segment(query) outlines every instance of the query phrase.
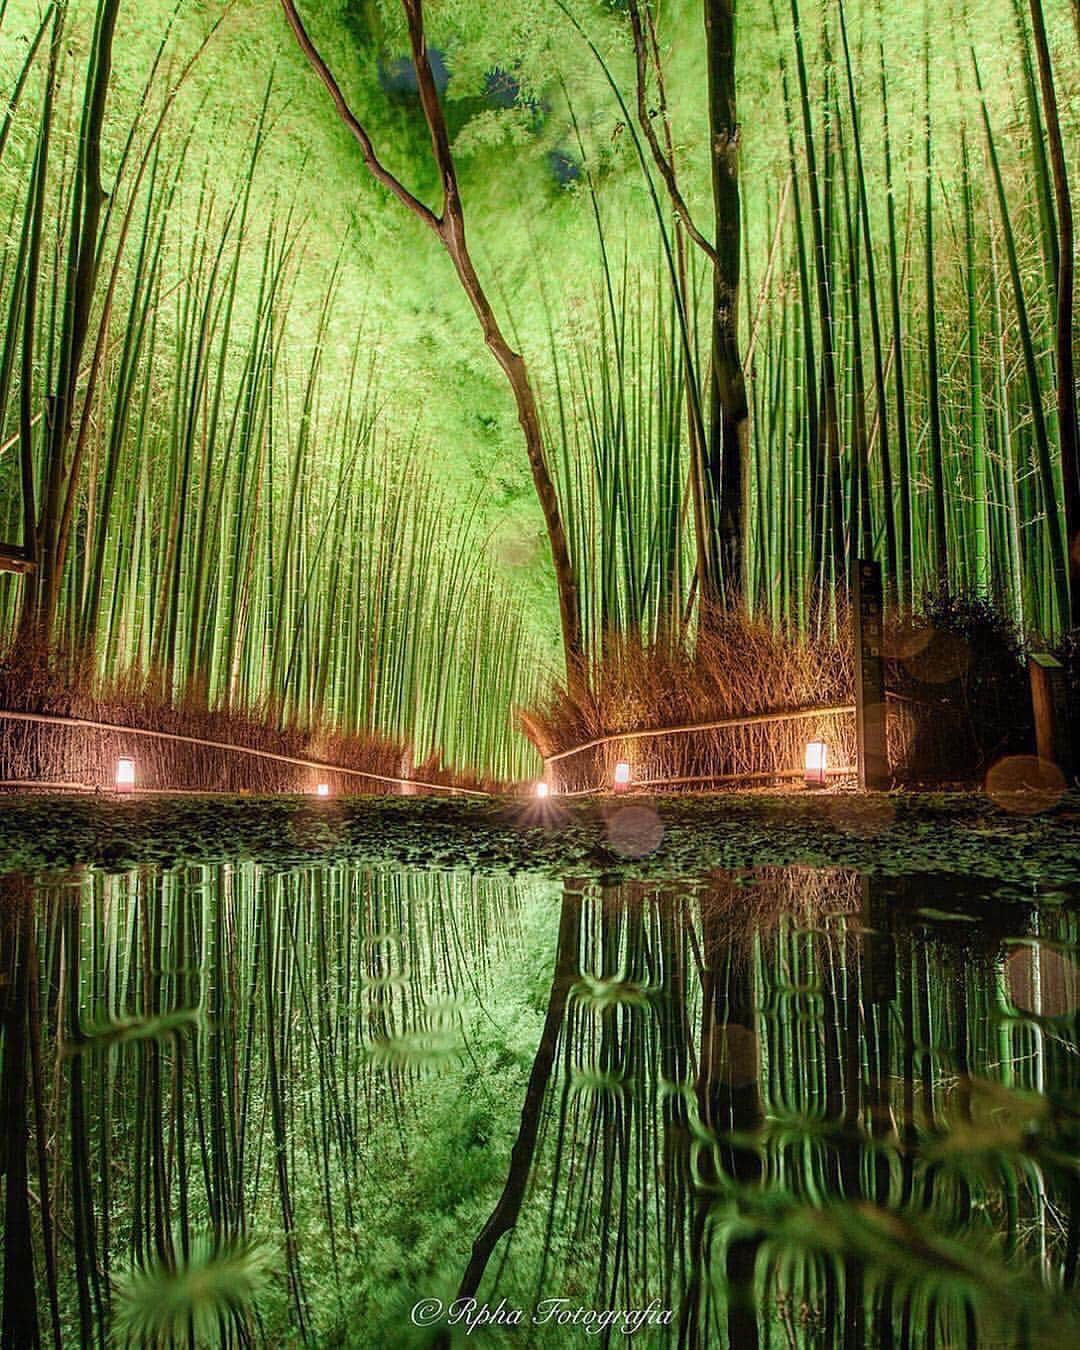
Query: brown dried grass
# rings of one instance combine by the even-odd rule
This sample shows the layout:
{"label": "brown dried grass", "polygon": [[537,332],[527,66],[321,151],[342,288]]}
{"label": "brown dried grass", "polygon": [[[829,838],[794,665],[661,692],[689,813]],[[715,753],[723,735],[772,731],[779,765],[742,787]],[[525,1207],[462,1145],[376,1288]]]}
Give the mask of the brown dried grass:
{"label": "brown dried grass", "polygon": [[[835,641],[777,633],[764,623],[735,613],[722,616],[699,635],[694,648],[643,647],[633,638],[611,643],[589,694],[581,699],[559,686],[546,704],[522,714],[523,728],[545,757],[601,737],[807,708],[851,704],[855,676],[848,637]],[[792,771],[800,768],[806,741],[820,737],[830,743],[833,764],[851,764],[854,752],[854,729],[852,716],[834,716],[605,744],[552,765],[552,775],[560,791],[574,791],[609,781],[615,761],[629,758],[636,781],[687,778],[717,779]]]}
{"label": "brown dried grass", "polygon": [[442,785],[487,790],[491,785],[445,769],[434,756],[415,768],[410,746],[381,736],[348,734],[326,724],[307,728],[282,724],[272,707],[237,709],[211,708],[196,692],[177,704],[166,703],[159,694],[164,682],[153,674],[128,676],[104,685],[90,678],[77,660],[21,647],[0,658],[0,710],[100,722],[116,728],[132,728],[220,743],[237,749],[221,749],[85,727],[0,720],[0,781],[56,784],[100,788],[112,787],[117,757],[129,756],[137,760],[138,787],[150,790],[243,793],[311,792],[318,782],[327,782],[334,795],[400,791],[392,783],[316,770],[243,753],[254,750],[390,778],[416,778]]}
{"label": "brown dried grass", "polygon": [[[694,649],[642,648],[632,637],[611,644],[589,694],[578,699],[559,687],[545,704],[522,715],[523,729],[545,758],[600,738],[808,708],[847,705],[854,701],[854,663],[850,619],[842,614],[835,639],[779,633],[754,618],[734,613],[722,616],[699,636]],[[983,599],[944,593],[927,599],[923,615],[887,620],[884,633],[890,762],[895,781],[922,785],[974,782],[999,755],[1021,751],[1030,739],[1030,708],[1021,642],[995,608]],[[629,761],[635,782],[691,790],[727,779],[737,786],[788,780],[800,770],[807,741],[825,740],[833,767],[855,762],[854,717],[844,714],[748,726],[607,742],[549,765],[549,779],[559,792],[574,792],[609,784],[616,761]]]}

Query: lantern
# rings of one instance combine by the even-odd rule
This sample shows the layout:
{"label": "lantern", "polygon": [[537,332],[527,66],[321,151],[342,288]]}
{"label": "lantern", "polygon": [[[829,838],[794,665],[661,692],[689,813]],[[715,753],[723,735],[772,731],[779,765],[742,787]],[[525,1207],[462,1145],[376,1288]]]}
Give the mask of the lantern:
{"label": "lantern", "polygon": [[134,789],[136,779],[135,768],[135,761],[130,758],[118,758],[116,764],[115,783],[116,791],[129,792]]}
{"label": "lantern", "polygon": [[818,788],[824,786],[826,781],[827,747],[823,741],[813,741],[807,744],[805,758],[805,783],[807,787]]}

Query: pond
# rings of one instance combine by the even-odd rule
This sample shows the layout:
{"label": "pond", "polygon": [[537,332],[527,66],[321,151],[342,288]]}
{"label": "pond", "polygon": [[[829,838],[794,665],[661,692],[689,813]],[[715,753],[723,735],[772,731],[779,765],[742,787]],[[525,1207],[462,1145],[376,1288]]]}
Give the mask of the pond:
{"label": "pond", "polygon": [[937,876],[868,878],[852,870],[778,867],[673,880],[488,876],[338,864],[283,869],[222,863],[6,876],[3,886],[4,1343],[394,1346],[435,1344],[843,1347],[1076,1344],[1075,1278],[1080,1234],[1079,888]]}

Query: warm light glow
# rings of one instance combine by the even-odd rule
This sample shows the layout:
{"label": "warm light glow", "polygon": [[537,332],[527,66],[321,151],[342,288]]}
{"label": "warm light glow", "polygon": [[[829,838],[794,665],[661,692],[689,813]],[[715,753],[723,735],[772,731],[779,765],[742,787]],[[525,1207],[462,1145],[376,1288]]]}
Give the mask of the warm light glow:
{"label": "warm light glow", "polygon": [[630,783],[631,777],[631,771],[629,763],[625,762],[618,762],[615,766],[613,778],[614,786],[616,791],[624,789]]}
{"label": "warm light glow", "polygon": [[325,783],[318,783],[316,790],[316,794],[322,797],[326,797],[330,795],[329,785]]}
{"label": "warm light glow", "polygon": [[538,782],[536,786],[536,797],[539,799],[545,799],[549,797],[550,793],[550,786],[545,782]]}
{"label": "warm light glow", "polygon": [[807,786],[824,786],[826,779],[827,751],[827,745],[821,741],[813,741],[807,744],[805,759],[805,779]]}
{"label": "warm light glow", "polygon": [[130,790],[134,787],[136,779],[135,774],[135,760],[128,758],[118,758],[116,765],[115,783],[117,790],[126,791]]}

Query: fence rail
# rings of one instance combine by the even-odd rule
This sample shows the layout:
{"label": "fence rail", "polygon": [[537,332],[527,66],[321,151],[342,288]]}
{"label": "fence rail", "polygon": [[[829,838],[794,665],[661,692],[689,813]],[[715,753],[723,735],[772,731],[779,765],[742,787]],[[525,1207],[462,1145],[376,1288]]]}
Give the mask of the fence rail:
{"label": "fence rail", "polygon": [[[409,788],[416,788],[486,798],[492,795],[483,791],[411,778],[396,777],[288,755],[276,752],[182,734],[50,714],[33,713],[0,709],[0,720],[93,730],[115,736],[147,738],[162,742],[205,748],[216,752],[235,753],[286,765]],[[15,780],[6,780],[1,786],[11,786]],[[31,781],[26,781],[26,786],[39,786]]]}
{"label": "fence rail", "polygon": [[855,704],[846,704],[788,710],[672,727],[657,728],[607,734],[566,750],[544,757],[545,766],[560,761],[571,756],[606,744],[696,732],[722,730],[802,719],[850,714],[855,712]]}
{"label": "fence rail", "polygon": [[545,778],[559,795],[577,797],[607,790],[616,759],[627,757],[631,745],[640,746],[633,770],[634,785],[640,789],[712,784],[758,783],[801,776],[803,734],[799,724],[811,723],[812,739],[827,737],[839,761],[828,776],[848,777],[855,772],[855,705],[847,703],[784,709],[682,725],[612,732],[543,757]]}

